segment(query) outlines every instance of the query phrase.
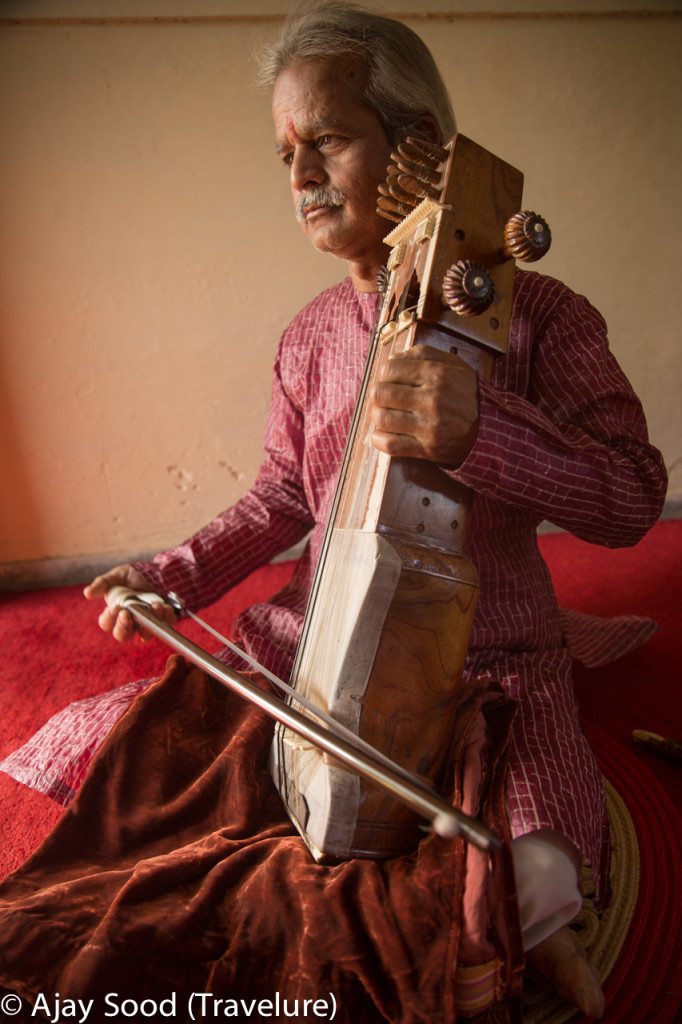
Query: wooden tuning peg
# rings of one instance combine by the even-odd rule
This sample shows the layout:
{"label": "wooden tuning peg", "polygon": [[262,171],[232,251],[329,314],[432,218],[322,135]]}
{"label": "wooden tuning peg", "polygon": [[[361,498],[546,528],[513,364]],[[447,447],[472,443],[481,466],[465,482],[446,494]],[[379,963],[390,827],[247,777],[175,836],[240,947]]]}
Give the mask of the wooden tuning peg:
{"label": "wooden tuning peg", "polygon": [[400,223],[407,215],[411,211],[391,199],[380,196],[377,202],[376,213],[380,216],[394,223]]}
{"label": "wooden tuning peg", "polygon": [[513,215],[506,223],[504,231],[504,253],[506,257],[531,262],[538,260],[549,250],[551,243],[551,232],[547,223],[542,217],[531,211],[524,211]]}
{"label": "wooden tuning peg", "polygon": [[390,272],[387,266],[383,265],[376,274],[376,282],[377,288],[380,294],[384,294],[387,289],[390,276]]}
{"label": "wooden tuning peg", "polygon": [[[394,199],[413,210],[418,204],[420,199],[415,192],[405,188],[403,183],[406,176],[391,172],[393,167],[389,166],[388,173],[385,185],[386,192]],[[379,186],[379,190],[382,191],[382,186]]]}
{"label": "wooden tuning peg", "polygon": [[440,197],[440,190],[434,188],[418,178],[406,173],[402,173],[397,176],[397,184],[403,191],[415,197],[418,201],[425,198],[429,198],[438,201]]}
{"label": "wooden tuning peg", "polygon": [[391,162],[387,169],[387,178],[385,184],[379,186],[380,195],[377,206],[377,214],[399,223],[423,199],[427,198],[438,201],[441,195],[442,165],[448,156],[448,151],[439,146],[409,137],[401,143],[391,155]]}
{"label": "wooden tuning peg", "polygon": [[473,316],[484,312],[492,303],[495,292],[492,277],[485,267],[470,260],[459,260],[451,266],[444,276],[442,285],[444,302],[456,313],[466,316]]}
{"label": "wooden tuning peg", "polygon": [[408,136],[403,143],[398,146],[398,152],[410,159],[426,163],[433,169],[441,168],[448,158],[448,150],[435,143],[420,139]]}

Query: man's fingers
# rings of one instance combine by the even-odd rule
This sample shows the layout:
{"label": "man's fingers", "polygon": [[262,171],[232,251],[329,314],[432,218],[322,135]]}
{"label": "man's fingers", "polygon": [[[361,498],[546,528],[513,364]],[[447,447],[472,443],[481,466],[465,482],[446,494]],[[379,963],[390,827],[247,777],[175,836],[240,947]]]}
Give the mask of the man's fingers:
{"label": "man's fingers", "polygon": [[114,628],[119,611],[119,609],[112,609],[107,606],[101,613],[98,620],[98,623],[101,629],[106,632],[112,632]]}
{"label": "man's fingers", "polygon": [[102,575],[96,577],[91,583],[84,588],[83,594],[88,599],[94,599],[104,597],[108,591],[109,585],[106,575]]}
{"label": "man's fingers", "polygon": [[375,431],[392,434],[402,434],[410,436],[414,436],[417,425],[415,415],[409,411],[405,411],[392,407],[386,408],[375,408],[372,419]]}
{"label": "man's fingers", "polygon": [[[419,386],[428,378],[435,368],[432,364],[440,364],[453,368],[468,368],[466,363],[456,354],[439,350],[430,346],[419,344],[404,352],[388,359],[381,373],[382,382],[398,383],[410,386]],[[438,373],[442,372],[439,367]]]}
{"label": "man's fingers", "polygon": [[397,384],[410,387],[415,387],[421,384],[424,374],[424,362],[409,358],[405,354],[389,358],[382,370],[380,384]]}
{"label": "man's fingers", "polygon": [[134,620],[130,612],[125,609],[119,609],[113,630],[113,636],[117,641],[124,642],[131,639],[135,633],[137,628]]}
{"label": "man's fingers", "polygon": [[459,362],[463,362],[460,357],[453,352],[446,351],[429,345],[420,343],[413,346],[400,355],[394,358],[405,358],[412,361],[432,361],[446,363]]}
{"label": "man's fingers", "polygon": [[100,614],[98,622],[100,627],[104,632],[112,633],[115,639],[122,641],[130,639],[134,634],[136,630],[135,623],[129,611],[119,608],[107,608]]}
{"label": "man's fingers", "polygon": [[159,602],[152,605],[152,610],[157,618],[168,625],[172,626],[177,622],[177,617],[171,606],[164,603]]}
{"label": "man's fingers", "polygon": [[166,624],[173,627],[177,622],[177,616],[175,612],[171,606],[164,604],[162,610],[162,616]]}
{"label": "man's fingers", "polygon": [[151,589],[144,577],[131,565],[123,564],[112,568],[105,573],[96,577],[83,589],[84,596],[89,599],[93,599],[105,597],[109,590],[115,586],[124,586],[135,590],[146,591]]}
{"label": "man's fingers", "polygon": [[115,639],[122,642],[131,639],[136,632],[137,628],[135,621],[129,611],[118,607],[114,608],[107,608],[100,614],[98,622],[100,627],[104,632],[111,633]]}
{"label": "man's fingers", "polygon": [[406,410],[411,408],[414,403],[414,387],[400,383],[394,383],[385,381],[381,381],[374,386],[373,397],[375,405],[387,409],[401,409]]}
{"label": "man's fingers", "polygon": [[[140,639],[146,642],[155,638],[154,633],[149,630],[146,626],[136,620],[131,614],[130,616],[133,623],[133,630],[138,633]],[[166,622],[165,607],[161,602],[156,602],[150,606],[145,604],[148,609],[152,611],[153,615],[162,622]]]}
{"label": "man's fingers", "polygon": [[[116,586],[122,586],[144,593],[149,592],[149,586],[144,578],[129,564],[114,567],[106,573],[96,577],[84,590],[84,596],[89,599],[105,598],[111,589]],[[111,608],[107,605],[99,616],[99,625],[102,630],[112,634],[117,641],[127,641],[137,634],[143,639],[151,639],[153,634],[138,625],[129,609],[118,607]],[[176,616],[172,608],[160,598],[147,606],[158,619],[170,625],[175,625]]]}
{"label": "man's fingers", "polygon": [[398,457],[423,458],[424,454],[423,450],[416,438],[410,435],[391,433],[379,430],[375,430],[370,437],[374,447],[391,456]]}
{"label": "man's fingers", "polygon": [[[128,609],[119,607],[111,608],[106,607],[99,617],[99,624],[103,631],[112,633],[115,639],[123,642],[132,638],[136,633],[146,640],[152,639],[154,634],[138,623],[132,614]],[[178,619],[171,607],[159,602],[149,606],[156,617],[172,627]]]}
{"label": "man's fingers", "polygon": [[[156,603],[150,607],[155,616],[162,622],[169,626],[173,627],[177,621],[177,617],[173,609],[167,604]],[[148,629],[135,621],[135,627],[141,639],[145,641],[155,639],[155,634]]]}

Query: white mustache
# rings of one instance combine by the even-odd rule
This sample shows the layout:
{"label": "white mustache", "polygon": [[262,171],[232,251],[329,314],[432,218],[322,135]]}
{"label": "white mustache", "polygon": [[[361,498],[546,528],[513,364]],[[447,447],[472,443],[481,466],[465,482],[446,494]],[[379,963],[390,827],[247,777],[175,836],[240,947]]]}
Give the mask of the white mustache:
{"label": "white mustache", "polygon": [[304,219],[306,211],[312,207],[337,207],[342,205],[345,199],[345,195],[339,190],[333,187],[318,186],[310,189],[297,200],[296,207],[296,214],[297,220],[301,221]]}

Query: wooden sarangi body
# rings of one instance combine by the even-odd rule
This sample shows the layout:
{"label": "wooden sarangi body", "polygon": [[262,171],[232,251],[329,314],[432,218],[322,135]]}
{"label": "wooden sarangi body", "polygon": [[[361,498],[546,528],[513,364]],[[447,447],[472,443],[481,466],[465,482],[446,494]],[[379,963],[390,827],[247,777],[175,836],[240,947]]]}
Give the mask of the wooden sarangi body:
{"label": "wooden sarangi body", "polygon": [[[549,246],[547,227],[535,214],[521,214],[522,174],[460,134],[443,149],[409,141],[394,157],[396,169],[380,202],[384,213],[399,224],[385,239],[391,247],[383,303],[347,445],[332,512],[309,603],[292,679],[295,689],[413,774],[436,786],[450,755],[463,666],[476,604],[478,581],[465,549],[473,494],[436,464],[423,460],[390,457],[371,446],[371,388],[389,357],[420,343],[458,355],[482,375],[489,376],[494,356],[506,352],[511,314],[515,255],[536,259]],[[355,857],[393,857],[415,847],[420,834],[418,816],[279,724],[271,753],[271,771],[289,813],[318,861]]]}

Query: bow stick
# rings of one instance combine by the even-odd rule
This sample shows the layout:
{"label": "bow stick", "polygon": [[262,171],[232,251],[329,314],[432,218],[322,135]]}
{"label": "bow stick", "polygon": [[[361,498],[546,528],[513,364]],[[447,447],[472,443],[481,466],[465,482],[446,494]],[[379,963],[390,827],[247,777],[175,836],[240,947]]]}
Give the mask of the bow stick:
{"label": "bow stick", "polygon": [[[307,709],[328,724],[326,728],[292,708],[233,669],[225,665],[154,615],[150,605],[165,600],[156,594],[142,594],[124,587],[113,587],[106,596],[109,608],[125,608],[139,624],[210,675],[325,752],[359,775],[387,790],[399,800],[430,821],[432,830],[445,839],[460,836],[486,852],[499,848],[501,842],[496,835],[480,822],[458,810],[412,775],[368,744],[357,742],[357,738],[322,710],[306,702]],[[229,645],[288,693],[292,689],[239,649]],[[174,594],[167,602],[176,610],[185,610]],[[205,626],[197,616],[191,616],[194,620]]]}

